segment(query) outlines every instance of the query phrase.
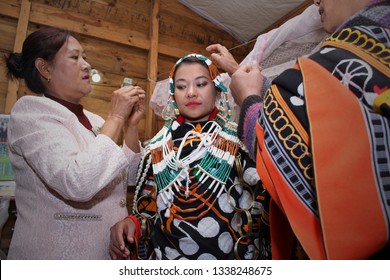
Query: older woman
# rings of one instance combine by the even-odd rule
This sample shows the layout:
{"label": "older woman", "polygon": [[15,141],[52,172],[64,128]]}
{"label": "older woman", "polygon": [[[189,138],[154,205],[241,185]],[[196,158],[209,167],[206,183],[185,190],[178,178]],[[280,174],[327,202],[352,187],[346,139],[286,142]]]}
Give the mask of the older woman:
{"label": "older woman", "polygon": [[[24,42],[22,53],[11,53],[6,61],[10,76],[23,79],[29,88],[40,96],[24,96],[17,101],[11,112],[8,134],[10,157],[15,175],[17,218],[8,256],[9,259],[108,259],[109,229],[117,220],[127,214],[126,201],[127,178],[133,181],[140,156],[140,149],[137,133],[137,125],[144,112],[144,91],[138,87],[124,87],[113,92],[110,111],[106,122],[100,117],[84,109],[79,100],[91,91],[90,78],[90,65],[86,60],[86,55],[82,47],[73,34],[65,30],[54,28],[44,28],[30,34]],[[123,129],[125,131],[123,148],[116,144]]]}

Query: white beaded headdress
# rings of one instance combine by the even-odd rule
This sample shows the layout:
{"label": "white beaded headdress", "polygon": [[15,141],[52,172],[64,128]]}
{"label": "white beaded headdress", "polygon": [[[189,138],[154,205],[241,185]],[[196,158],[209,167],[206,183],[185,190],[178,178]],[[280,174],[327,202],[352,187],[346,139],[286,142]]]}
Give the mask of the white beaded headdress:
{"label": "white beaded headdress", "polygon": [[217,104],[219,112],[220,113],[230,120],[232,112],[227,93],[227,88],[223,83],[219,72],[217,68],[210,59],[202,55],[193,53],[195,54],[190,54],[178,60],[170,72],[169,79],[169,95],[166,107],[162,110],[162,117],[167,121],[175,119],[180,115],[179,109],[177,107],[175,100],[174,92],[175,88],[174,79],[175,72],[178,66],[191,58],[195,58],[199,60],[199,62],[208,67],[211,78],[216,89],[221,92],[221,96],[218,100],[218,104]]}

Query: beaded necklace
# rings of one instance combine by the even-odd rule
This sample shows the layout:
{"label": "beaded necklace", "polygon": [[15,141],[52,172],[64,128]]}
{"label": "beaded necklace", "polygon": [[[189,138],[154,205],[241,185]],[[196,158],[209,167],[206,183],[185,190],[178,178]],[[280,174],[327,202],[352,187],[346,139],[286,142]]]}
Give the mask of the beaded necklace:
{"label": "beaded necklace", "polygon": [[[210,191],[217,194],[217,199],[225,189],[225,186],[233,166],[235,158],[239,148],[239,140],[237,136],[237,124],[229,121],[221,114],[217,114],[215,120],[210,120],[207,131],[196,131],[196,128],[187,132],[181,140],[178,150],[174,151],[172,139],[172,130],[179,125],[175,119],[166,123],[160,133],[153,138],[150,143],[150,148],[152,159],[152,165],[158,192],[164,204],[168,207],[170,207],[176,194],[180,193],[180,189],[185,188],[185,196],[187,199],[190,193],[189,187],[191,182],[190,171],[198,178],[198,184],[201,185],[208,181],[213,180],[205,191]],[[182,149],[189,138],[199,138],[199,144],[190,154],[181,158]],[[191,167],[191,163],[200,160],[199,163]],[[170,215],[169,211],[166,216]]]}

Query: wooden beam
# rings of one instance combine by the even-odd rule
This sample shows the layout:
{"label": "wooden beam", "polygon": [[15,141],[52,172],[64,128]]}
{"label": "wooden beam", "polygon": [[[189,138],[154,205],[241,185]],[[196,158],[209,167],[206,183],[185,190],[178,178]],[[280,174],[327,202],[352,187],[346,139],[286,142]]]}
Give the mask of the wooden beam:
{"label": "wooden beam", "polygon": [[[69,29],[75,32],[91,37],[138,48],[148,51],[151,44],[150,39],[146,38],[145,34],[124,28],[120,28],[112,23],[83,15],[82,14],[78,15],[74,13],[71,15],[66,11],[46,5],[38,3],[32,3],[31,12],[29,18],[29,22],[35,24],[47,26],[59,27]],[[13,18],[20,18],[16,5],[12,5],[11,1],[0,1],[0,15]],[[159,44],[159,50],[160,54],[175,58],[179,58],[185,55],[188,51],[183,50],[164,44]],[[195,50],[200,49],[204,49],[203,45],[194,44],[191,48]]]}
{"label": "wooden beam", "polygon": [[[14,52],[21,52],[22,50],[23,43],[25,39],[27,34],[27,30],[31,8],[31,4],[30,0],[22,0],[18,19],[18,23],[16,32],[16,36],[14,44]],[[9,80],[5,104],[5,113],[10,113],[14,104],[17,100],[17,91],[19,86],[19,82],[17,80],[13,81],[14,80]]]}
{"label": "wooden beam", "polygon": [[[148,57],[148,75],[146,95],[146,99],[147,105],[150,100],[153,93],[158,76],[158,64],[159,42],[159,18],[160,0],[152,0],[151,3],[150,31],[150,45]],[[154,111],[147,106],[146,114],[146,118],[145,133],[146,139],[151,139],[157,131]]]}

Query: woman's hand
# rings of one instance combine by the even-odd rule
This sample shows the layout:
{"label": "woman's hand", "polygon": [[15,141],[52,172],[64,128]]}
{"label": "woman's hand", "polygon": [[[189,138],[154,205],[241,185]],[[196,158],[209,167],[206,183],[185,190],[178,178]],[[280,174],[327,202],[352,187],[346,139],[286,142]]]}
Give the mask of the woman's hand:
{"label": "woman's hand", "polygon": [[239,67],[239,65],[234,58],[227,48],[219,44],[212,44],[214,45],[210,45],[205,49],[210,52],[211,52],[210,58],[213,62],[215,64],[221,69],[225,71],[231,76]]}
{"label": "woman's hand", "polygon": [[233,74],[231,78],[230,89],[236,103],[241,107],[243,102],[248,96],[253,95],[261,95],[261,90],[263,86],[263,77],[261,73],[261,69],[259,65],[255,62],[251,64],[242,66]]}
{"label": "woman's hand", "polygon": [[[111,101],[111,108],[105,123],[101,129],[100,133],[110,137],[114,142],[118,142],[123,128],[127,130],[137,131],[137,126],[145,111],[145,91],[137,86],[126,86],[112,92]],[[135,143],[134,147],[137,149],[138,143],[138,133],[135,138],[130,141],[131,143]],[[128,129],[129,125],[132,125],[132,129]],[[129,144],[132,149],[134,144]]]}
{"label": "woman's hand", "polygon": [[123,120],[123,121],[127,121],[131,113],[133,108],[140,100],[140,94],[141,98],[145,99],[145,91],[140,88],[141,87],[135,86],[126,86],[116,90],[112,93],[111,102],[111,108],[108,117],[117,117]]}
{"label": "woman's hand", "polygon": [[135,85],[134,89],[137,90],[138,96],[138,102],[135,103],[131,112],[127,120],[127,126],[138,126],[140,120],[144,117],[145,113],[145,104],[146,98],[145,91],[141,88]]}
{"label": "woman's hand", "polygon": [[141,151],[139,140],[138,126],[145,113],[145,102],[146,96],[144,90],[137,86],[134,86],[135,90],[137,90],[138,94],[138,102],[135,103],[129,116],[125,124],[124,129],[124,139],[125,143],[133,152],[138,153]]}
{"label": "woman's hand", "polygon": [[135,233],[136,227],[134,223],[131,219],[128,218],[118,222],[113,226],[111,227],[110,232],[110,240],[111,238],[110,244],[109,251],[111,258],[115,260],[120,259],[127,259],[130,254],[129,250],[125,244],[125,239],[130,244],[135,244],[135,239],[134,235]]}

